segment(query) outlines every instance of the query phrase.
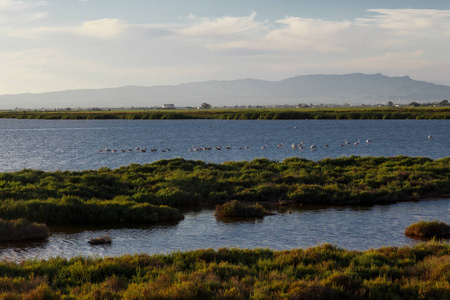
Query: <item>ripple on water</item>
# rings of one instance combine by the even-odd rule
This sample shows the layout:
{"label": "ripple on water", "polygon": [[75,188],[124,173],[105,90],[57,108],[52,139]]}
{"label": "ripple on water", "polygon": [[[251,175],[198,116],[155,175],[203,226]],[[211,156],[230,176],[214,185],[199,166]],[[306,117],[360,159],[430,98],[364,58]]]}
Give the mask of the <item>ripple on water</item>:
{"label": "ripple on water", "polygon": [[[31,258],[47,258],[57,256],[66,257],[95,255],[99,257],[138,253],[166,253],[179,250],[183,251],[204,248],[236,247],[241,248],[267,248],[278,250],[309,247],[325,243],[331,243],[347,249],[363,250],[385,246],[411,245],[421,242],[404,236],[404,229],[410,224],[422,219],[438,219],[450,224],[450,198],[417,202],[406,202],[389,205],[358,208],[353,207],[301,208],[290,208],[283,213],[267,216],[262,220],[227,222],[216,219],[213,209],[185,213],[185,219],[175,224],[142,227],[104,228],[80,227],[50,227],[53,233],[47,240],[28,242],[0,244],[0,257],[15,260]],[[90,238],[104,235],[109,234],[113,240],[112,244],[92,246],[87,243]]]}

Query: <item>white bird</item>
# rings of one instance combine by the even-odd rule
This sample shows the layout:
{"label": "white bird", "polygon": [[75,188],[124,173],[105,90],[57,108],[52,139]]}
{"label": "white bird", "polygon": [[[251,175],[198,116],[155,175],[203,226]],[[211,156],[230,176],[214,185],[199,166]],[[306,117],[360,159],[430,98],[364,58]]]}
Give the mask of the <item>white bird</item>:
{"label": "white bird", "polygon": [[357,142],[354,142],[355,147],[356,146],[360,144],[360,141],[359,138]]}
{"label": "white bird", "polygon": [[366,143],[371,143],[371,141],[372,140],[368,139],[367,138]]}

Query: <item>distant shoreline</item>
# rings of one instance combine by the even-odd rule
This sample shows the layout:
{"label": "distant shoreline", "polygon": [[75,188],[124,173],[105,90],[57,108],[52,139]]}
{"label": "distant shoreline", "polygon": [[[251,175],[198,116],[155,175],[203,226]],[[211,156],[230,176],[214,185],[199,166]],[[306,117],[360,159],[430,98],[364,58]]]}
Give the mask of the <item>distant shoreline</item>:
{"label": "distant shoreline", "polygon": [[343,120],[368,119],[450,119],[450,107],[424,107],[420,108],[412,107],[361,107],[359,108],[278,108],[263,109],[259,108],[233,109],[187,109],[183,110],[179,109],[151,109],[147,110],[143,109],[131,110],[80,110],[74,111],[70,110],[58,111],[31,111],[27,110],[19,111],[0,111],[0,118],[31,119],[79,120],[122,119],[132,120],[139,119],[215,119],[238,120],[292,120],[315,119]]}

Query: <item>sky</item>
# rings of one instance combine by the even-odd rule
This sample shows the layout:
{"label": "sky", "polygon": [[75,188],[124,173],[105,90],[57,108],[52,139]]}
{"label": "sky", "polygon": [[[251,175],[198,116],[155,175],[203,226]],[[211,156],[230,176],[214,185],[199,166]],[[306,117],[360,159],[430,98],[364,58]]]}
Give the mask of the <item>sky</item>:
{"label": "sky", "polygon": [[230,80],[246,78],[280,80],[299,75],[317,74],[380,73],[389,76],[409,76],[414,79],[450,86],[450,1],[446,0],[372,0],[222,0],[62,0],[30,1],[0,0],[0,94],[39,93],[53,91],[115,87],[130,85],[144,86],[167,85],[210,80]]}

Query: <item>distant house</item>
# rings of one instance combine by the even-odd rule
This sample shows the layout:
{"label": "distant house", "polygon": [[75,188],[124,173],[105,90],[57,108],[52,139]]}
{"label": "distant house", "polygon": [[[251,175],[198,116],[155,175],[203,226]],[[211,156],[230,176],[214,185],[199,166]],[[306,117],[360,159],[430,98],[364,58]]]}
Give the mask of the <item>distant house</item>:
{"label": "distant house", "polygon": [[162,107],[164,109],[175,109],[175,105],[173,104],[163,104]]}

